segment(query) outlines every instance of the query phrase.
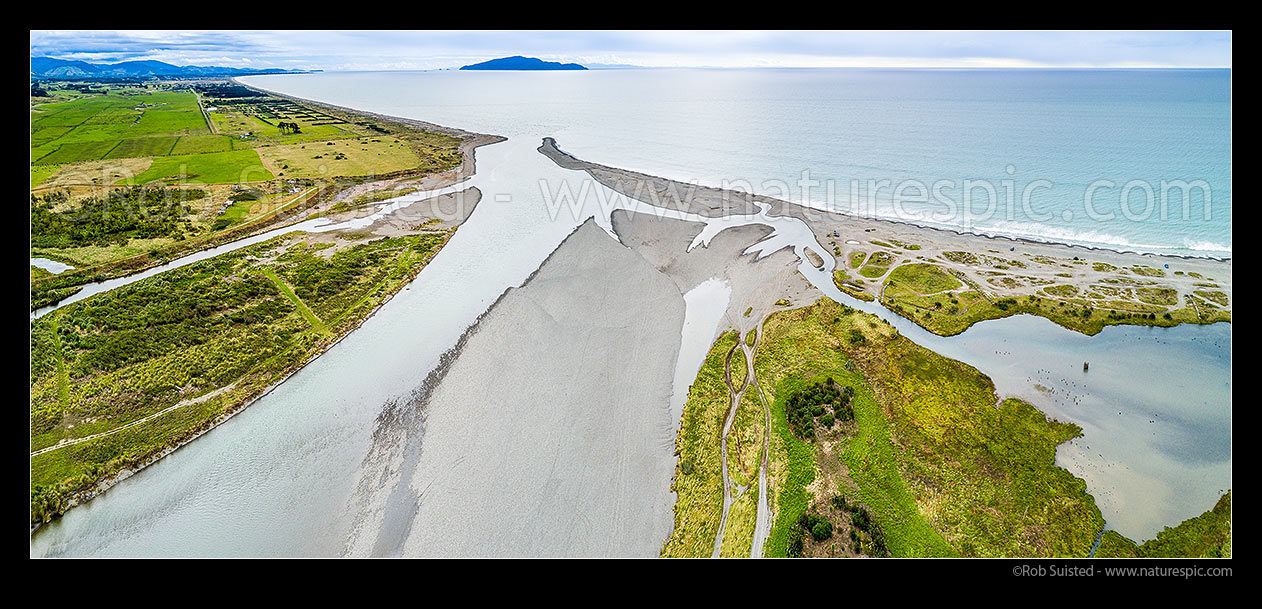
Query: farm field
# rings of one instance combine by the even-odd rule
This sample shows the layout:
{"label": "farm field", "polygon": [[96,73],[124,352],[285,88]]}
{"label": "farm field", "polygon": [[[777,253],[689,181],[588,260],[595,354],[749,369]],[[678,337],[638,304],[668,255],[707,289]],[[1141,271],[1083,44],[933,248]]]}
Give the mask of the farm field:
{"label": "farm field", "polygon": [[45,96],[31,97],[31,204],[54,214],[80,209],[80,203],[109,198],[113,192],[139,187],[205,190],[205,196],[181,208],[178,233],[137,237],[127,221],[113,227],[119,231],[94,242],[55,247],[36,230],[31,237],[45,244],[31,249],[33,254],[74,264],[76,270],[56,276],[32,277],[32,308],[49,304],[75,292],[78,285],[141,270],[174,256],[214,244],[224,230],[261,218],[277,207],[235,197],[246,183],[267,202],[283,206],[304,191],[301,207],[314,206],[337,192],[333,186],[346,177],[358,181],[374,176],[421,175],[453,168],[461,164],[460,138],[425,131],[371,117],[340,113],[254,91],[225,80],[161,81],[123,86],[74,83],[48,83]]}
{"label": "farm field", "polygon": [[148,169],[133,178],[122,180],[119,184],[146,184],[157,181],[202,184],[230,184],[272,180],[275,176],[264,167],[257,152],[253,150],[235,150],[233,151],[163,157],[155,159]]}
{"label": "farm field", "polygon": [[[414,170],[421,172],[442,170],[459,162],[458,138],[410,129],[353,116],[343,116],[229,84],[196,82],[192,84],[175,83],[103,89],[96,95],[53,89],[51,102],[33,99],[31,118],[32,188],[53,188],[71,183],[84,184],[83,174],[101,174],[111,161],[126,162],[150,158],[153,166],[121,173],[113,182],[93,178],[93,184],[140,184],[155,180],[185,179],[205,184],[242,182],[240,171],[261,161],[268,171],[247,173],[244,181],[265,181],[273,178],[367,176]],[[316,152],[312,147],[319,145],[329,146]]]}
{"label": "farm field", "polygon": [[31,159],[33,165],[42,166],[106,159],[169,155],[178,137],[207,135],[210,131],[201,113],[196,98],[191,92],[132,87],[127,87],[101,95],[38,105],[33,111],[31,119]]}
{"label": "farm field", "polygon": [[315,178],[333,175],[362,176],[396,172],[417,166],[421,161],[418,155],[402,141],[394,138],[365,138],[331,140],[313,144],[288,144],[263,147],[258,149],[263,165],[273,174],[290,178]]}

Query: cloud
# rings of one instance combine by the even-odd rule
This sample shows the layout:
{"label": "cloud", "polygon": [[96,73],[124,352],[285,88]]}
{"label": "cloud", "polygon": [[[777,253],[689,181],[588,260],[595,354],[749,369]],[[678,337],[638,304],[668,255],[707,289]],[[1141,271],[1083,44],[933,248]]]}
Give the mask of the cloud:
{"label": "cloud", "polygon": [[857,31],[515,31],[59,31],[31,32],[31,55],[108,62],[149,58],[184,65],[261,66],[334,70],[429,69],[449,68],[505,55],[529,55],[551,60],[662,66],[897,67],[1231,67],[1231,32],[1149,32]]}

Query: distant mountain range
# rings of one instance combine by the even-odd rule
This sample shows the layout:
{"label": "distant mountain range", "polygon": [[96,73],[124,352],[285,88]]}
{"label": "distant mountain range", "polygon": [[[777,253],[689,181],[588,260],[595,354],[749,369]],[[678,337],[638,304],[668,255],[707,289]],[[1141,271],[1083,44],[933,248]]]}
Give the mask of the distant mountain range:
{"label": "distant mountain range", "polygon": [[537,58],[518,56],[494,59],[479,63],[463,66],[459,70],[586,70],[587,68],[579,64],[573,63],[564,63],[544,61]]}
{"label": "distant mountain range", "polygon": [[31,78],[114,78],[168,76],[232,76],[252,74],[265,74],[303,72],[303,70],[289,70],[276,68],[250,69],[208,66],[178,66],[153,60],[123,62],[112,64],[95,64],[82,61],[57,59],[46,57],[31,57]]}

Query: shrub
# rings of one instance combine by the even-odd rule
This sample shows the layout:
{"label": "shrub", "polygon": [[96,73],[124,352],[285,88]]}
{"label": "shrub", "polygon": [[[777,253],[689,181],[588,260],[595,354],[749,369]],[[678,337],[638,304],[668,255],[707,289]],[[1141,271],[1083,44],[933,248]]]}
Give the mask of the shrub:
{"label": "shrub", "polygon": [[813,538],[817,541],[822,541],[832,537],[832,526],[829,521],[821,519],[812,526],[810,531]]}

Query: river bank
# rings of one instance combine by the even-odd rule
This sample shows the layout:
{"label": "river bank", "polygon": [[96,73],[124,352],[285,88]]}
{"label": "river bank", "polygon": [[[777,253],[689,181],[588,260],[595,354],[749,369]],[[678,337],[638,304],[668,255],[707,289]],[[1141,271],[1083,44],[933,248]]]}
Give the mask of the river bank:
{"label": "river bank", "polygon": [[[124,277],[162,266],[183,257],[256,235],[267,230],[295,224],[324,213],[339,203],[365,194],[412,188],[423,190],[437,189],[466,180],[477,171],[474,151],[479,147],[503,141],[502,137],[444,128],[422,122],[340,108],[335,110],[347,123],[368,120],[383,133],[392,128],[410,137],[420,133],[451,135],[459,141],[454,145],[460,161],[438,171],[423,166],[371,175],[344,175],[322,176],[316,179],[291,179],[277,178],[264,182],[202,185],[194,180],[188,183],[209,189],[215,196],[200,199],[206,202],[218,197],[228,198],[231,206],[240,188],[270,192],[243,221],[221,229],[217,224],[207,232],[212,222],[224,209],[193,209],[190,238],[149,240],[146,249],[99,248],[86,254],[74,249],[63,250],[44,248],[32,249],[32,257],[45,257],[77,266],[51,276],[32,277],[31,311],[43,310],[62,302],[89,286]],[[91,259],[86,261],[74,257],[90,255]],[[312,106],[316,102],[296,100]]]}
{"label": "river bank", "polygon": [[[345,373],[326,360],[325,372],[343,374],[370,379],[370,385],[388,384],[391,390],[369,389],[364,386],[369,380],[358,384],[351,390],[323,383],[311,375],[306,375],[305,384],[286,392],[285,400],[276,399],[271,413],[257,413],[260,418],[275,422],[279,426],[290,423],[283,415],[296,412],[286,401],[304,401],[320,412],[332,411],[342,413],[347,411],[323,406],[325,402],[335,402],[339,399],[365,405],[370,409],[377,403],[377,396],[390,393],[395,387],[413,386],[416,374],[424,375],[430,361],[427,350],[415,349],[407,350],[399,359],[408,361],[406,367],[383,355],[402,349],[390,345],[434,343],[436,349],[446,349],[452,342],[450,333],[434,332],[415,322],[417,314],[425,312],[425,307],[449,301],[452,308],[467,312],[462,316],[455,316],[449,324],[457,334],[468,325],[468,317],[476,316],[488,306],[494,305],[505,286],[522,285],[522,279],[540,268],[540,261],[547,259],[547,253],[571,231],[571,226],[537,226],[530,224],[531,218],[519,212],[538,203],[538,176],[565,177],[565,173],[547,173],[545,168],[532,164],[522,153],[535,147],[511,142],[497,158],[520,162],[516,172],[510,162],[497,165],[501,188],[487,188],[487,193],[512,193],[515,205],[495,206],[502,215],[514,214],[511,222],[499,222],[483,213],[474,218],[482,232],[475,233],[473,243],[467,243],[458,258],[477,257],[494,260],[493,271],[476,265],[466,266],[448,253],[444,259],[445,264],[424,275],[431,278],[424,291],[433,296],[428,299],[416,293],[369,332],[354,340],[344,349],[345,355],[336,359],[336,364],[356,371]],[[807,240],[795,234],[792,240],[782,237],[758,251],[750,243],[768,239],[778,229],[749,219],[743,221],[750,226],[713,231],[699,219],[668,221],[649,213],[625,210],[614,213],[607,226],[604,217],[597,215],[597,224],[613,232],[624,245],[636,249],[639,254],[673,279],[681,290],[723,275],[722,267],[746,265],[768,269],[763,281],[749,281],[747,286],[737,291],[737,284],[745,274],[742,270],[731,272],[722,280],[733,283],[732,298],[718,307],[723,309],[718,327],[713,329],[711,336],[722,330],[724,323],[745,327],[757,325],[751,317],[744,314],[756,299],[760,313],[809,303],[818,298],[818,291],[799,274],[799,265],[805,264],[811,253],[827,255],[826,249],[817,242],[800,257],[796,251],[775,245],[807,244]],[[279,525],[290,534],[294,531],[311,532],[294,524],[294,509],[305,515],[297,520],[319,522],[322,530],[329,529],[328,536],[336,538],[342,530],[340,516],[329,516],[327,520],[307,517],[308,510],[323,517],[326,512],[337,512],[342,495],[335,492],[326,497],[306,491],[312,480],[300,480],[291,488],[271,481],[257,492],[250,492],[246,498],[252,510],[236,509],[242,503],[240,493],[234,491],[224,496],[201,491],[201,487],[180,490],[181,504],[194,504],[200,508],[172,516],[159,505],[161,497],[155,499],[132,496],[113,503],[113,509],[102,508],[101,512],[122,518],[129,522],[145,519],[145,515],[157,515],[167,525],[166,532],[178,531],[178,539],[186,541],[192,539],[193,545],[170,546],[167,540],[154,535],[143,535],[148,542],[117,541],[95,547],[136,551],[141,548],[172,548],[168,553],[193,553],[211,548],[219,553],[246,552],[263,553],[274,552],[276,548],[296,548],[299,544],[289,537],[269,532]],[[417,528],[411,535],[439,535],[441,531],[422,531],[418,528],[428,526],[421,518],[408,523],[406,518],[391,517],[384,535],[373,526],[365,529],[363,539],[373,540],[358,546],[365,553],[379,552],[386,554],[401,550],[397,540],[408,538],[407,529]],[[231,525],[236,530],[249,530],[267,538],[268,543],[259,542],[255,545],[242,541],[227,541],[214,534],[226,519],[216,517],[214,526],[206,525],[199,515],[189,512],[212,513],[216,511],[199,509],[207,504],[232,513]],[[270,466],[261,472],[253,468],[249,459],[223,456],[231,461],[231,466],[206,456],[200,459],[191,456],[182,467],[193,472],[217,472],[242,470],[273,479],[276,468]],[[299,456],[281,466],[284,471],[301,479],[310,463],[320,463],[345,474],[346,463],[356,463],[363,453],[357,451],[359,444],[353,444],[350,448],[337,452],[338,460],[319,461],[300,451]],[[410,489],[424,490],[429,496],[442,490],[446,482],[435,478],[435,486],[417,487],[411,484],[412,471],[397,472],[404,480],[402,484],[395,482],[397,514],[407,514],[410,509],[408,501]],[[283,459],[285,455],[277,455],[270,451],[253,450],[247,453],[258,459]],[[314,440],[303,438],[307,445],[323,446],[327,443],[328,433],[313,433]],[[182,525],[189,522],[204,523],[199,531],[206,533],[204,537],[184,532],[194,528]],[[562,388],[568,384],[568,377],[554,369],[546,374],[555,374],[560,381],[552,385]],[[372,366],[354,368],[356,357],[374,359]],[[321,499],[335,507],[322,506],[320,512],[306,506]],[[656,358],[667,357],[659,348],[642,354]],[[251,530],[251,522],[267,523],[267,530]],[[688,384],[676,382],[671,393],[678,395]],[[348,476],[358,481],[363,473],[351,467]],[[711,257],[707,264],[694,264],[686,260]],[[530,348],[551,349],[555,347],[544,337],[544,344]],[[706,244],[695,243],[704,233],[711,238]],[[110,520],[104,520],[106,533],[116,527]],[[315,417],[308,408],[300,410],[304,417]],[[578,416],[599,416],[599,412],[585,411]],[[240,437],[244,432],[229,433],[225,430],[225,437]],[[501,328],[498,332],[505,336],[512,333],[511,329]],[[322,554],[328,551],[326,546],[318,546],[316,553]],[[466,242],[473,238],[466,229],[462,234]],[[669,332],[664,328],[656,327],[646,332]],[[333,544],[342,552],[341,539],[335,539]],[[395,372],[396,368],[416,368],[407,372]],[[639,497],[637,506],[653,498]],[[391,367],[386,374],[377,369],[382,366]],[[726,239],[732,239],[730,245],[719,247]],[[460,442],[455,437],[444,440],[449,443]],[[346,510],[352,515],[359,513],[352,507]],[[327,484],[316,480],[322,491]],[[556,434],[556,428],[540,432]],[[287,509],[278,509],[277,504],[288,505]],[[833,256],[826,256],[829,262],[835,263]],[[198,453],[213,453],[209,448]],[[74,530],[83,530],[84,525],[78,525]],[[383,499],[383,505],[391,505],[390,501]],[[337,397],[331,399],[325,396],[331,393]],[[473,433],[484,434],[482,430],[475,429]],[[459,359],[472,352],[462,352]],[[643,539],[637,538],[636,544],[644,543]],[[501,267],[512,267],[507,273]],[[256,518],[254,513],[265,513],[261,516]],[[384,523],[388,521],[384,518],[377,522]],[[779,304],[782,299],[788,304]]]}
{"label": "river bank", "polygon": [[[1204,289],[1203,282],[1219,281],[1214,287],[1230,290],[1231,261],[1200,258],[1186,258],[1085,249],[1077,246],[1050,244],[1030,244],[1020,252],[1013,253],[1014,244],[999,250],[999,244],[1011,241],[883,221],[875,225],[864,219],[849,217],[818,217],[795,205],[763,197],[747,197],[738,193],[715,191],[588,163],[560,151],[553,140],[546,140],[540,151],[568,169],[586,171],[600,183],[631,199],[642,198],[672,210],[713,217],[749,213],[760,207],[774,208],[813,227],[814,244],[807,249],[801,269],[826,276],[866,267],[874,252],[884,252],[877,279],[894,277],[904,262],[910,270],[930,263],[960,274],[973,290],[982,290],[976,284],[982,284],[991,299],[997,302],[1010,298],[1031,296],[1043,285],[1050,285],[1052,281],[1019,285],[987,280],[1010,274],[1035,279],[1052,276],[1063,285],[1074,281],[1083,286],[1129,285],[1133,288],[1151,290],[1145,295],[1174,289],[1185,302],[1197,302],[1200,298],[1192,293]],[[1113,515],[1119,502],[1135,490],[1129,487],[1123,494],[1109,479],[1116,476],[1114,465],[1122,465],[1123,472],[1133,464],[1128,461],[1120,463],[1085,455],[1084,448],[1097,447],[1104,429],[1110,434],[1125,433],[1126,425],[1120,427],[1079,410],[1088,397],[1097,402],[1097,396],[1084,395],[1083,380],[1049,377],[1048,371],[1032,369],[1018,378],[1001,378],[1000,396],[1022,395],[1053,414],[1089,424],[1091,436],[1061,444],[1056,450],[1057,462],[1079,475],[1086,475]],[[821,293],[810,288],[805,295],[797,289],[773,285],[766,286],[776,295],[760,304],[733,297],[727,318],[743,335],[764,319],[771,310],[791,309],[810,304]],[[629,244],[650,244],[673,224],[669,221],[657,219],[658,228],[638,235],[628,235],[619,230],[620,239]],[[1167,319],[1156,323],[1136,317],[1110,320],[1115,323],[1134,325],[1175,325],[1181,321],[1214,322],[1208,319]],[[990,346],[992,353],[981,357],[988,370],[997,365],[1007,367],[1000,346]],[[697,528],[683,505],[677,507],[677,533]],[[972,322],[951,332],[941,332],[931,324],[896,310],[901,315],[938,334],[961,334]],[[1067,324],[1051,315],[1043,315],[1068,328],[1086,334],[1098,334],[1104,325],[1088,328]],[[722,507],[725,481],[715,482],[715,510]],[[841,289],[844,284],[835,277],[826,285],[813,282],[817,288],[832,296],[825,288]],[[936,350],[949,345],[945,342],[915,337],[916,341]],[[1099,361],[1100,355],[1082,352],[1095,366],[1108,365],[1112,370],[1114,361]],[[714,407],[722,413],[730,403],[729,391],[723,391],[724,400],[715,401]],[[742,309],[754,305],[746,310],[748,317],[731,315],[730,308]],[[894,281],[871,285],[874,290],[901,283]],[[1148,415],[1150,425],[1171,415]],[[861,251],[864,259],[852,266],[851,256]],[[975,362],[982,346],[966,351]],[[1016,309],[994,317],[1030,312]],[[829,257],[821,242],[836,248]],[[1084,522],[1082,530],[1087,530],[1099,523]],[[713,533],[703,533],[698,539],[714,539]],[[1021,345],[1005,345],[1002,349],[1023,349]],[[690,551],[691,555],[709,555],[708,547],[706,552]],[[715,462],[720,460],[719,447],[715,446]],[[871,301],[886,295],[882,288]],[[823,253],[826,259],[813,257],[810,253]],[[957,345],[946,352],[962,353]],[[1090,543],[1073,553],[1087,552]],[[676,473],[677,483],[684,476],[682,470]],[[873,306],[857,302],[865,310]],[[1112,454],[1116,452],[1106,445],[1105,450]],[[1114,394],[1114,398],[1129,399],[1122,395]],[[722,417],[712,423],[721,426]],[[1197,513],[1205,508],[1190,508]],[[1023,385],[1027,390],[1013,391]],[[1094,258],[1084,256],[1090,250]],[[694,505],[699,499],[688,499]],[[850,290],[845,295],[856,297]],[[883,297],[882,305],[890,303]],[[965,339],[970,344],[978,341]]]}
{"label": "river bank", "polygon": [[[471,134],[460,146],[463,162],[452,170],[421,176],[401,176],[366,184],[359,184],[290,215],[291,224],[264,232],[245,233],[245,238],[186,257],[189,264],[266,241],[280,244],[278,253],[297,246],[324,249],[326,256],[381,238],[402,243],[419,234],[430,240],[420,256],[406,256],[388,277],[339,313],[331,329],[319,323],[308,348],[300,348],[298,357],[278,370],[259,376],[252,372],[248,382],[237,379],[201,396],[103,432],[99,421],[110,413],[76,414],[61,424],[67,434],[80,422],[95,435],[76,440],[70,435],[34,446],[37,430],[33,429],[32,471],[49,469],[37,462],[55,459],[54,470],[75,471],[70,451],[80,455],[90,445],[108,443],[98,451],[115,456],[90,466],[79,476],[58,481],[53,473],[41,473],[32,491],[32,535],[52,516],[57,517],[89,501],[216,428],[261,399],[348,336],[408,286],[478,205],[482,193],[476,188],[458,189],[474,172],[476,148],[503,140],[494,136]],[[70,403],[58,346],[57,371],[50,393],[41,389],[36,396],[36,378],[32,385],[32,420],[40,410],[40,431],[46,427],[43,418],[88,407],[99,412],[101,405]],[[334,204],[359,192],[372,192],[374,187],[397,187],[404,183],[430,188],[425,192],[345,212],[329,213]],[[94,290],[32,314],[32,322],[76,301],[187,266],[183,258],[109,281]],[[149,437],[152,427],[170,427],[174,422],[149,422],[158,418],[181,420],[172,429],[172,442]],[[315,216],[322,216],[310,233],[294,232]],[[66,403],[45,413],[45,399]],[[312,314],[290,290],[289,295],[310,319]],[[126,447],[138,438],[145,438],[143,450]],[[85,383],[70,387],[71,396]],[[264,231],[268,222],[251,228]],[[199,384],[179,388],[181,394]],[[142,432],[131,431],[137,425],[147,428]],[[42,348],[33,341],[33,355]],[[179,417],[170,414],[180,407]],[[282,282],[273,272],[272,281]]]}
{"label": "river bank", "polygon": [[[770,215],[798,218],[810,227],[817,242],[828,249],[818,253],[833,259],[829,267],[839,288],[865,300],[879,299],[890,309],[939,335],[959,334],[976,322],[1022,313],[1044,316],[1072,330],[1096,335],[1104,326],[1122,324],[1163,326],[1230,321],[1232,305],[1232,260],[1089,248],[1085,246],[989,236],[818,210],[774,198],[683,183],[582,160],[559,149],[555,140],[547,137],[540,151],[564,168],[585,171],[595,180],[627,198],[651,201],[658,207],[712,217],[753,213],[760,206],[768,206]],[[914,263],[931,264],[933,273],[946,274],[945,280],[919,285],[914,277],[899,276],[899,266]],[[908,289],[897,298],[886,294],[885,286],[896,283]]]}

